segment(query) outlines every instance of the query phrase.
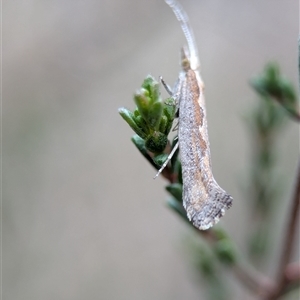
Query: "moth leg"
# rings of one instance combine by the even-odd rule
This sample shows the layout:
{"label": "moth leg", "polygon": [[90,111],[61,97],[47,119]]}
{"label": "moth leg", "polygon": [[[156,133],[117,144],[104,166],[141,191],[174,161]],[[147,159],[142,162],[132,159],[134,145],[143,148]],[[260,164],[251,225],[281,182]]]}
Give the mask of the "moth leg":
{"label": "moth leg", "polygon": [[172,96],[173,94],[171,87],[165,82],[162,76],[159,77],[162,84],[169,95]]}
{"label": "moth leg", "polygon": [[179,121],[177,121],[177,124],[173,127],[172,131],[177,131],[179,126]]}
{"label": "moth leg", "polygon": [[159,170],[155,176],[154,178],[155,180],[158,176],[163,170],[167,165],[176,151],[179,145],[178,141],[173,148],[171,152],[164,163]]}

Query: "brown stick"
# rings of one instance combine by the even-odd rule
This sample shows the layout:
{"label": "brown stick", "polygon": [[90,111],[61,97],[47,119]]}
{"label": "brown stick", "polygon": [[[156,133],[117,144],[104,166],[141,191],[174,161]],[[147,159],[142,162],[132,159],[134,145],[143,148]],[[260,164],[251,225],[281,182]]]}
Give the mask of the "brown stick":
{"label": "brown stick", "polygon": [[286,269],[290,261],[294,245],[296,234],[297,224],[299,215],[300,201],[300,162],[299,160],[298,170],[298,174],[296,180],[296,184],[291,206],[289,216],[286,232],[284,237],[281,257],[279,265],[278,272],[276,288],[266,299],[271,300],[277,299],[282,293],[285,288],[285,286],[289,283],[289,279],[286,275]]}
{"label": "brown stick", "polygon": [[248,268],[244,267],[240,264],[236,264],[232,269],[237,279],[245,286],[256,295],[262,297],[264,297],[274,290],[274,282],[273,282],[267,277],[263,275],[259,272],[254,270],[250,270],[249,266]]}

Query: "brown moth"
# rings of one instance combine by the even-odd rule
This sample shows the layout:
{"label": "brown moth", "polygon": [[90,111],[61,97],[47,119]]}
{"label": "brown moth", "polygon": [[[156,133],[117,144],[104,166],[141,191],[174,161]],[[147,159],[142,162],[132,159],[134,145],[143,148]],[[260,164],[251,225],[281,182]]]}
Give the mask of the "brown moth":
{"label": "brown moth", "polygon": [[194,226],[201,230],[205,230],[216,224],[219,220],[232,205],[233,198],[218,185],[212,174],[211,158],[208,135],[206,110],[204,94],[204,85],[199,73],[199,64],[198,53],[192,29],[191,29],[187,15],[177,1],[173,0],[166,0],[166,2],[172,9],[177,18],[180,23],[188,45],[187,49],[182,49],[181,65],[182,69],[177,82],[172,92],[167,87],[175,101],[179,106],[178,141],[179,141],[170,154],[167,160],[157,174],[158,175],[167,164],[176,150],[179,142],[180,157],[182,166],[183,192],[183,205],[186,210],[188,218],[192,222]]}

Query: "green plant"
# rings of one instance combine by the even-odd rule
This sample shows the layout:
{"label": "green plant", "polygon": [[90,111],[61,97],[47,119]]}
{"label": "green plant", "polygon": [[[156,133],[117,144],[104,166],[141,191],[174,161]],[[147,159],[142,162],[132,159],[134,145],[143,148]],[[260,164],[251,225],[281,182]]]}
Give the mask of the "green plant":
{"label": "green plant", "polygon": [[[171,196],[168,202],[169,207],[191,226],[190,228],[200,234],[207,245],[203,247],[198,245],[194,254],[198,259],[196,264],[211,291],[218,291],[218,293],[210,292],[211,299],[226,299],[227,294],[222,292],[224,288],[219,270],[220,266],[232,271],[240,282],[264,299],[277,299],[291,290],[299,287],[300,276],[299,263],[295,264],[290,263],[291,254],[295,241],[297,219],[299,215],[300,189],[300,164],[298,171],[287,227],[283,238],[282,249],[282,256],[279,262],[278,273],[275,278],[271,279],[254,269],[242,254],[238,252],[234,243],[225,231],[218,225],[206,231],[197,231],[188,220],[182,204],[182,180],[180,159],[177,151],[161,174],[170,182],[166,187]],[[269,225],[272,218],[274,200],[278,195],[278,179],[274,175],[273,169],[276,163],[276,159],[274,142],[278,132],[288,121],[287,114],[295,121],[300,122],[296,93],[289,81],[280,74],[279,67],[275,64],[268,64],[261,75],[251,80],[251,85],[260,97],[260,103],[249,116],[248,123],[252,131],[254,152],[249,179],[249,187],[251,191],[251,201],[254,215],[258,218],[257,225],[250,238],[250,259],[257,262],[261,261],[269,250],[268,238],[272,232]],[[153,77],[148,76],[134,96],[136,107],[134,111],[123,108],[118,109],[123,118],[137,134],[131,138],[134,144],[140,152],[157,171],[163,163],[174,146],[174,141],[169,141],[168,137],[176,117],[176,107],[172,97],[162,101],[159,90],[159,84]]]}

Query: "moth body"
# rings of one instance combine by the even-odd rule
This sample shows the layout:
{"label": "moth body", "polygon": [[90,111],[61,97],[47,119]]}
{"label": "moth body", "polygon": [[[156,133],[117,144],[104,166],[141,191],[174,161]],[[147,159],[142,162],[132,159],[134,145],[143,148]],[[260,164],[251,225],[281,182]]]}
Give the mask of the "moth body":
{"label": "moth body", "polygon": [[177,18],[180,22],[188,44],[188,49],[183,49],[182,52],[181,64],[182,70],[173,92],[173,97],[179,105],[179,114],[178,135],[180,156],[182,167],[183,191],[183,205],[187,212],[187,216],[194,226],[202,230],[208,229],[216,223],[224,215],[226,210],[230,208],[233,200],[231,196],[224,191],[217,183],[213,176],[212,171],[210,149],[208,135],[206,110],[204,94],[204,86],[198,70],[199,64],[196,47],[192,30],[189,24],[187,16],[176,1],[166,0],[167,4],[172,8]]}

